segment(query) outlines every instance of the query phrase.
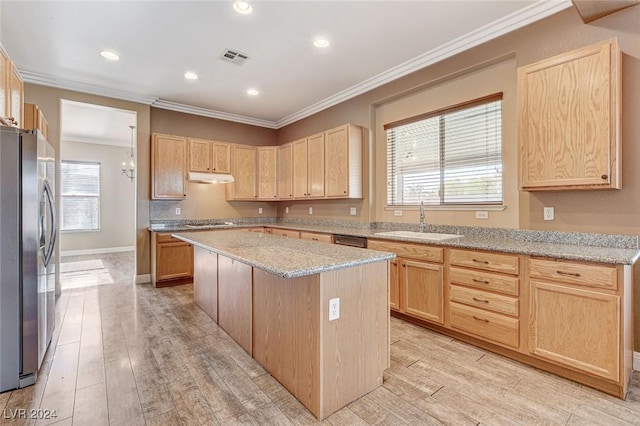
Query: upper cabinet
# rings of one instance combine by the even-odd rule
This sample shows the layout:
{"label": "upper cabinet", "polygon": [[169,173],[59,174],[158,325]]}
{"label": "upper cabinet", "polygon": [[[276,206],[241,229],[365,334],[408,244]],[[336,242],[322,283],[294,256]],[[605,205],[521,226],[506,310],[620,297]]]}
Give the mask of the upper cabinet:
{"label": "upper cabinet", "polygon": [[616,38],[560,55],[518,69],[518,91],[519,101],[518,112],[521,167],[521,188],[528,191],[594,189],[621,189],[621,164],[619,136],[620,113],[621,57]]}
{"label": "upper cabinet", "polygon": [[337,198],[362,198],[362,156],[363,142],[362,127],[347,124],[325,132],[325,189],[326,197]]}
{"label": "upper cabinet", "polygon": [[11,123],[6,120],[8,116],[8,112],[7,107],[8,103],[7,100],[9,91],[8,84],[8,71],[10,67],[10,61],[4,50],[0,48],[0,119],[4,125],[5,124],[10,125]]}
{"label": "upper cabinet", "polygon": [[24,103],[24,123],[22,127],[26,129],[38,129],[46,140],[49,140],[48,123],[42,112],[38,106],[34,104]]}
{"label": "upper cabinet", "polygon": [[184,199],[186,196],[187,180],[187,138],[179,136],[158,134],[152,134],[151,154],[152,168],[152,199]]}
{"label": "upper cabinet", "polygon": [[233,144],[231,151],[231,159],[232,163],[231,172],[234,177],[234,183],[228,184],[226,189],[227,193],[227,200],[253,200],[257,199],[256,183],[257,177],[257,148],[253,146],[237,145]]}
{"label": "upper cabinet", "polygon": [[24,103],[24,83],[15,65],[10,59],[4,50],[0,46],[0,121],[8,126],[24,127],[23,105]]}
{"label": "upper cabinet", "polygon": [[272,201],[278,199],[277,188],[277,181],[278,177],[277,170],[278,147],[272,146],[267,147],[257,147],[258,167],[258,199]]}
{"label": "upper cabinet", "polygon": [[293,144],[289,143],[278,147],[278,190],[279,199],[293,199]]}
{"label": "upper cabinet", "polygon": [[318,198],[323,198],[325,194],[324,183],[325,170],[324,143],[324,133],[321,133],[293,142],[293,199]]}
{"label": "upper cabinet", "polygon": [[214,173],[230,173],[230,144],[221,142],[199,139],[189,138],[189,171],[195,172]]}

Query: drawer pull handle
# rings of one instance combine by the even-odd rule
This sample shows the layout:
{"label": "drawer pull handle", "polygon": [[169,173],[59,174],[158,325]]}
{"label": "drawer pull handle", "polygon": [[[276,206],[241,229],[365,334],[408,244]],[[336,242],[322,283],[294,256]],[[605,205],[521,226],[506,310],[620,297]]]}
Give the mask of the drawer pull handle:
{"label": "drawer pull handle", "polygon": [[490,321],[487,319],[476,317],[474,314],[473,318],[476,320],[481,321],[487,323]]}
{"label": "drawer pull handle", "polygon": [[390,263],[393,264],[391,265],[397,266],[397,262],[394,261]]}
{"label": "drawer pull handle", "polygon": [[555,272],[560,275],[571,276],[575,277],[579,277],[582,276],[578,273],[571,273],[558,270]]}
{"label": "drawer pull handle", "polygon": [[472,299],[477,302],[488,303],[489,303],[489,300],[481,299],[479,299],[475,297],[472,298]]}
{"label": "drawer pull handle", "polygon": [[487,284],[489,284],[489,281],[484,280],[480,280],[473,278],[472,281],[476,283]]}
{"label": "drawer pull handle", "polygon": [[473,258],[472,261],[474,262],[483,264],[488,265],[489,263],[488,261],[484,261]]}

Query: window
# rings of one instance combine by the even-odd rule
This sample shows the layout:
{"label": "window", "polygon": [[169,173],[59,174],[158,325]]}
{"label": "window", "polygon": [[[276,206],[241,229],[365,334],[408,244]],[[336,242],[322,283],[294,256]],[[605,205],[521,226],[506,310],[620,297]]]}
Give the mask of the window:
{"label": "window", "polygon": [[62,161],[61,166],[61,231],[94,231],[100,229],[100,220],[99,216],[100,204],[100,163],[66,161]]}
{"label": "window", "polygon": [[428,205],[453,205],[502,204],[502,149],[501,124],[502,93],[430,113],[384,125],[387,136],[387,205],[392,206],[418,205],[422,201]]}

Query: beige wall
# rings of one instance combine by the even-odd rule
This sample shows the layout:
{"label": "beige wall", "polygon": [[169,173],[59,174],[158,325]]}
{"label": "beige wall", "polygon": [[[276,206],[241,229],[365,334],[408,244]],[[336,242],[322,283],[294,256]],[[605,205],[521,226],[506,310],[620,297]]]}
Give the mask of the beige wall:
{"label": "beige wall", "polygon": [[[31,84],[25,84],[25,102],[38,105],[42,110],[49,124],[50,141],[56,150],[56,162],[60,163],[60,100],[63,99],[100,105],[134,111],[137,113],[137,139],[138,143],[136,148],[138,175],[136,182],[136,270],[138,275],[150,274],[150,236],[147,230],[149,223],[150,155],[150,107],[146,105],[83,93]],[[59,276],[55,281],[59,284]],[[57,195],[59,204],[59,191]],[[59,171],[57,178],[59,182]]]}
{"label": "beige wall", "polygon": [[[252,202],[226,201],[224,184],[210,184],[188,183],[187,198],[181,201],[150,201],[150,220],[161,220],[207,219],[245,217],[275,217],[277,213],[276,203],[260,202]],[[276,145],[276,131],[271,129],[232,122],[211,118],[155,108],[151,108],[151,132],[198,138],[226,142],[260,146],[269,145]],[[181,209],[181,215],[175,215],[176,206]],[[259,207],[264,210],[261,216],[258,211]]]}
{"label": "beige wall", "polygon": [[128,157],[129,149],[121,146],[61,141],[60,160],[99,162],[100,166],[100,230],[88,232],[60,232],[60,251],[126,247],[134,247],[136,242],[135,233],[135,184],[121,174],[121,163]]}

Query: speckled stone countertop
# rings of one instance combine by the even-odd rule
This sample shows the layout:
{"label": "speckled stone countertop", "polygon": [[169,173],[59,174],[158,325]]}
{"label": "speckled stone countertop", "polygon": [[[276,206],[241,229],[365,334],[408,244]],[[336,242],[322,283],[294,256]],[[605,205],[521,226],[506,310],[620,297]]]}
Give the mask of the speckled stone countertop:
{"label": "speckled stone countertop", "polygon": [[[242,220],[234,220],[233,225],[228,225],[222,228],[244,228],[254,226],[290,229],[306,231],[427,244],[432,245],[493,251],[499,252],[530,255],[562,259],[628,265],[634,264],[640,256],[638,236],[632,235],[618,235],[564,232],[554,232],[497,228],[459,226],[429,225],[427,231],[443,233],[462,234],[463,238],[434,242],[416,238],[375,235],[380,232],[399,230],[417,231],[417,224],[404,224],[382,223],[365,224],[335,221],[323,222],[292,221],[276,222],[275,219],[266,218],[260,221]],[[185,227],[182,222],[167,223],[163,229],[152,227],[148,229],[158,232],[193,231],[204,230]],[[204,221],[202,225],[209,223]],[[214,227],[210,229],[221,229]]]}
{"label": "speckled stone countertop", "polygon": [[265,271],[286,278],[293,278],[370,263],[395,259],[395,254],[377,251],[283,237],[266,234],[232,230],[221,231],[177,233],[171,234],[177,238],[203,248],[207,249]]}

